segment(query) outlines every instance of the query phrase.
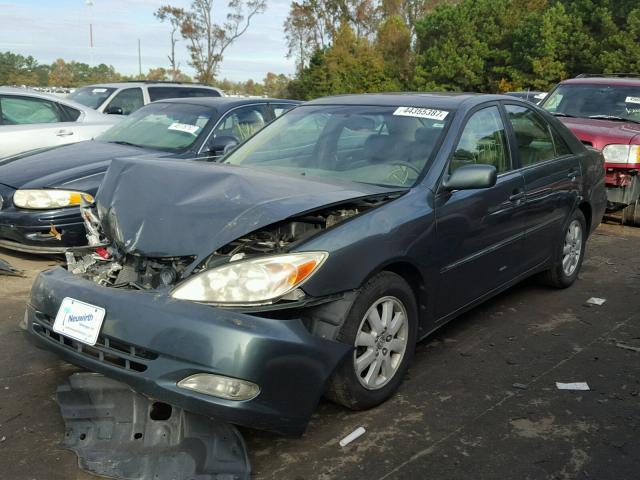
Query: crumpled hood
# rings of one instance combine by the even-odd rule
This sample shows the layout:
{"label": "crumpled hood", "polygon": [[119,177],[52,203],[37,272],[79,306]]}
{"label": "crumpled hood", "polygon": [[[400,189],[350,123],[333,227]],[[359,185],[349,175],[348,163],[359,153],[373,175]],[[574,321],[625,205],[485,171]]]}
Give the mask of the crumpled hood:
{"label": "crumpled hood", "polygon": [[602,150],[607,144],[624,144],[637,143],[637,138],[634,142],[634,137],[640,136],[640,124],[628,123],[623,122],[597,119],[591,119],[559,117],[562,122],[568,128],[582,141],[590,142],[595,149]]}
{"label": "crumpled hood", "polygon": [[158,155],[157,151],[143,149],[136,147],[98,141],[85,141],[77,143],[18,155],[0,160],[0,183],[17,188],[37,188],[56,187],[70,188],[69,183],[105,171],[111,159],[123,156]]}
{"label": "crumpled hood", "polygon": [[394,191],[387,188],[348,182],[337,183],[251,168],[212,163],[141,159],[132,160],[118,159],[111,163],[98,193],[96,202],[104,233],[126,252],[152,257],[197,256],[201,260],[229,242],[258,229],[301,213],[335,203],[366,196]]}

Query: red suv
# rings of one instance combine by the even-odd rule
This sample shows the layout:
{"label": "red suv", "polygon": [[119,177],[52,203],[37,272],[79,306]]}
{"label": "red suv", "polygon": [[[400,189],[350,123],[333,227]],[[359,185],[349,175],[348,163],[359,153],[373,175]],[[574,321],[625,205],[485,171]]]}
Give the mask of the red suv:
{"label": "red suv", "polygon": [[640,171],[640,74],[609,74],[607,75],[582,75],[559,83],[541,103],[542,107],[559,118],[584,144],[602,151],[605,161],[608,207],[610,211],[623,210],[623,223],[640,225],[640,179],[637,175]]}

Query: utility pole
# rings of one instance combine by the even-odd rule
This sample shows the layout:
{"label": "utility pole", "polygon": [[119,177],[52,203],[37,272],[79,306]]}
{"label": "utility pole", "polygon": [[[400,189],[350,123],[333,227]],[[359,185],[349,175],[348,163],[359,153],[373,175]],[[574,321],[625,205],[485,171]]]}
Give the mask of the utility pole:
{"label": "utility pole", "polygon": [[89,12],[89,36],[90,58],[90,66],[93,66],[94,61],[93,60],[94,45],[93,44],[93,35],[92,16],[92,12],[93,0],[85,0],[85,4]]}
{"label": "utility pole", "polygon": [[139,76],[141,79],[142,75],[141,58],[141,45],[139,37],[138,40],[138,54],[139,72]]}

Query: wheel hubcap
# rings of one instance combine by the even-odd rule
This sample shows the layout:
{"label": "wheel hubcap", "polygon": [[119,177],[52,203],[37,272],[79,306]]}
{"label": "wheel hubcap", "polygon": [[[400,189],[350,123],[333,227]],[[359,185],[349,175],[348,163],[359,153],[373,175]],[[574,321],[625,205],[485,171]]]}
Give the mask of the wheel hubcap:
{"label": "wheel hubcap", "polygon": [[400,300],[395,297],[388,296],[377,300],[366,312],[360,324],[355,340],[354,365],[356,375],[363,386],[371,391],[381,388],[391,380],[397,371],[402,361],[406,349],[408,338],[408,323],[406,309]]}
{"label": "wheel hubcap", "polygon": [[578,265],[580,259],[582,248],[582,228],[580,222],[574,219],[569,226],[565,238],[563,250],[562,265],[563,271],[566,276],[572,276]]}

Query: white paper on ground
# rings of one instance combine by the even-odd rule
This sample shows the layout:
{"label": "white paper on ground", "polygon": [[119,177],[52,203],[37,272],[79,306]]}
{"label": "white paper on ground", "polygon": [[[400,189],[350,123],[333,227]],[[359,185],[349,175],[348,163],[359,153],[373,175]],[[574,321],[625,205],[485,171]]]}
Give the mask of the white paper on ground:
{"label": "white paper on ground", "polygon": [[365,429],[362,427],[358,427],[358,428],[348,435],[342,439],[339,443],[341,447],[343,447],[347,445],[365,433]]}
{"label": "white paper on ground", "polygon": [[585,382],[580,382],[566,383],[556,382],[556,387],[561,390],[572,390],[589,391],[590,389],[587,383]]}
{"label": "white paper on ground", "polygon": [[586,302],[586,304],[593,305],[601,306],[602,305],[606,302],[606,299],[595,297],[590,297]]}

